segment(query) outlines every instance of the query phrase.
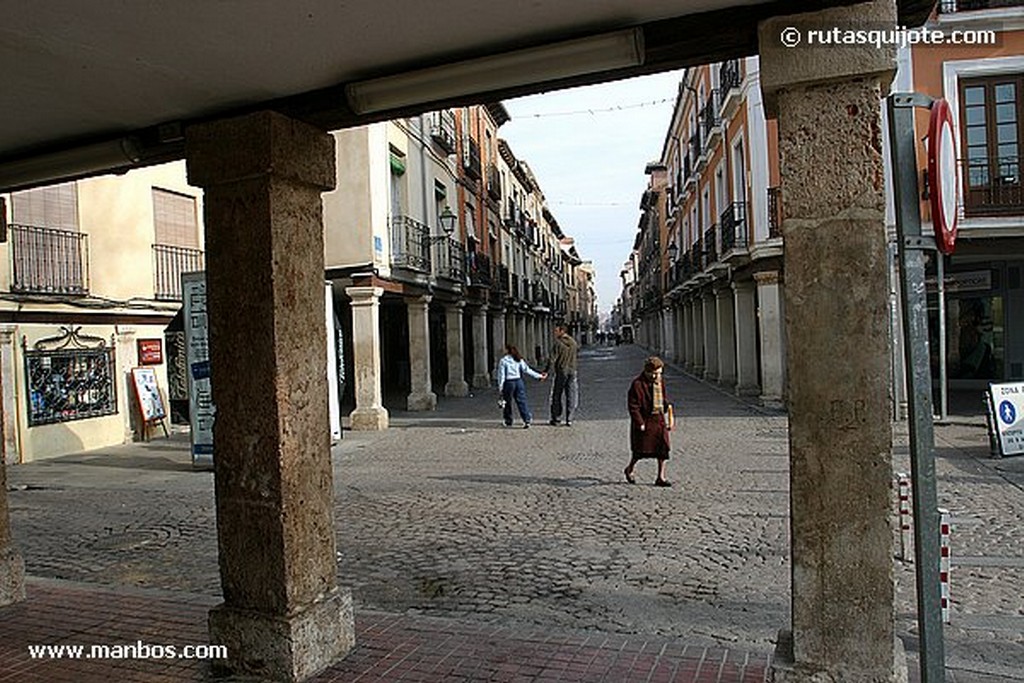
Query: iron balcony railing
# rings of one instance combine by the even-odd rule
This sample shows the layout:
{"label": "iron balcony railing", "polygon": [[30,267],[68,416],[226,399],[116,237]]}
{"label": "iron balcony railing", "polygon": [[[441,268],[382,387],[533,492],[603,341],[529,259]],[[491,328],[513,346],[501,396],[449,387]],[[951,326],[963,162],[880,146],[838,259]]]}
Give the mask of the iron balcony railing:
{"label": "iron balcony railing", "polygon": [[500,201],[502,197],[501,178],[499,170],[496,164],[489,163],[487,169],[487,193],[490,198],[496,201]]}
{"label": "iron balcony railing", "polygon": [[768,208],[768,237],[771,239],[782,237],[781,222],[782,224],[781,203],[781,188],[777,186],[767,188]]}
{"label": "iron balcony railing", "polygon": [[87,235],[72,231],[12,224],[10,228],[10,237],[13,275],[11,287],[12,292],[75,295],[85,295],[89,292],[88,271],[88,246]]}
{"label": "iron balcony railing", "polygon": [[721,246],[723,255],[737,248],[745,248],[747,244],[746,215],[746,202],[733,202],[727,206],[720,216]]}
{"label": "iron balcony railing", "polygon": [[463,167],[467,176],[479,180],[482,175],[481,158],[478,144],[472,137],[466,136],[463,139],[463,148],[462,152],[463,160]]}
{"label": "iron balcony railing", "polygon": [[392,250],[391,257],[392,266],[428,273],[431,269],[430,230],[428,226],[408,216],[392,216],[390,221]]}
{"label": "iron balcony railing", "polygon": [[718,90],[712,90],[705,104],[700,111],[698,117],[704,144],[707,145],[712,137],[712,132],[720,123],[720,118],[718,110]]}
{"label": "iron balcony railing", "polygon": [[698,165],[698,161],[703,151],[701,139],[700,127],[698,126],[690,138],[689,143],[691,167],[695,172]]}
{"label": "iron balcony railing", "polygon": [[939,13],[951,13],[1022,6],[1024,4],[1024,0],[942,0],[939,4]]}
{"label": "iron balcony railing", "polygon": [[694,273],[698,273],[709,264],[705,263],[704,242],[700,237],[694,242],[691,254],[693,269]]}
{"label": "iron balcony railing", "polygon": [[490,258],[487,254],[474,250],[469,250],[466,256],[466,270],[469,282],[471,286],[490,287],[492,284],[492,271]]}
{"label": "iron balcony railing", "polygon": [[462,282],[464,277],[465,248],[463,244],[457,240],[450,238],[435,238],[432,244],[432,255],[435,266],[435,275],[457,281]]}
{"label": "iron balcony railing", "polygon": [[517,274],[513,273],[511,276],[511,280],[510,297],[514,300],[518,300],[522,299],[521,293],[520,283],[520,279]]}
{"label": "iron balcony railing", "polygon": [[720,88],[718,92],[719,100],[720,104],[727,98],[730,90],[734,88],[738,88],[741,82],[740,71],[740,61],[737,59],[731,59],[723,62],[719,73]]}
{"label": "iron balcony railing", "polygon": [[713,225],[704,231],[704,253],[705,261],[704,266],[707,268],[718,260],[717,243],[716,235],[718,227],[717,225]]}
{"label": "iron balcony railing", "polygon": [[154,282],[155,298],[159,300],[181,300],[182,296],[181,283],[181,274],[185,273],[201,271],[205,268],[203,250],[171,245],[153,244],[154,266]]}
{"label": "iron balcony railing", "polygon": [[430,113],[430,135],[436,144],[449,154],[453,154],[456,150],[455,139],[455,119],[454,112],[447,109]]}
{"label": "iron balcony railing", "polygon": [[1021,159],[1017,157],[1004,157],[996,159],[976,159],[962,162],[965,169],[964,182],[963,212],[965,217],[984,216],[1017,215],[1024,214],[1024,192],[1021,175]]}

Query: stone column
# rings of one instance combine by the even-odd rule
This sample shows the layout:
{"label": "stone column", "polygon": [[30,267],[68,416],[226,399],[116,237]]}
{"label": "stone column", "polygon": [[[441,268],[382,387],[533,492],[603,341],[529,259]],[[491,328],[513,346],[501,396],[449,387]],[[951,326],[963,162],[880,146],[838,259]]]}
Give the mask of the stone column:
{"label": "stone column", "polygon": [[778,116],[783,223],[790,452],[792,638],[779,638],[774,681],[906,681],[906,664],[894,625],[891,487],[891,368],[884,180],[880,101],[887,94],[894,67],[894,46],[783,48],[778,38],[786,26],[892,26],[898,21],[893,0],[877,0],[852,6],[769,20],[760,26],[761,81],[768,115]]}
{"label": "stone column", "polygon": [[703,341],[705,358],[703,375],[703,379],[713,382],[717,381],[719,376],[718,343],[718,331],[715,294],[709,289],[703,293],[702,300],[703,316]]}
{"label": "stone column", "polygon": [[3,460],[8,463],[15,463],[20,462],[19,429],[17,418],[16,396],[15,392],[16,378],[14,347],[17,327],[13,325],[0,325],[0,381],[0,388],[2,392],[0,399],[0,413],[2,417],[3,443]]}
{"label": "stone column", "polygon": [[474,366],[474,375],[472,379],[472,385],[476,388],[487,388],[490,383],[490,374],[488,365],[487,346],[487,328],[486,309],[480,305],[472,309],[473,340],[474,344],[473,352]]}
{"label": "stone column", "polygon": [[682,364],[684,368],[688,370],[692,368],[693,360],[692,327],[692,307],[689,299],[684,299],[681,304],[681,309],[682,323],[680,332],[682,351]]}
{"label": "stone column", "polygon": [[674,309],[671,303],[663,309],[664,328],[663,339],[663,348],[662,353],[663,359],[667,362],[673,362],[676,360],[675,337],[675,318]]}
{"label": "stone column", "polygon": [[736,347],[735,324],[735,307],[731,288],[727,285],[715,290],[716,301],[719,372],[719,384],[731,388],[736,385]]}
{"label": "stone column", "polygon": [[334,139],[323,131],[272,112],[260,113],[188,127],[185,153],[190,184],[203,188],[211,362],[217,417],[215,433],[215,502],[223,603],[210,611],[210,642],[228,646],[225,667],[230,673],[284,681],[302,680],[344,657],[355,644],[351,595],[337,585],[324,311],[324,254],[321,193],[335,186]]}
{"label": "stone column", "polygon": [[783,340],[783,322],[779,272],[775,271],[767,271],[753,274],[757,287],[758,315],[760,326],[761,368],[761,402],[766,406],[780,408],[784,405],[785,379],[786,370],[785,347]]}
{"label": "stone column", "polygon": [[698,291],[692,301],[692,307],[694,323],[692,334],[694,353],[694,359],[692,367],[692,371],[698,378],[703,375],[705,365],[704,332],[703,301]]}
{"label": "stone column", "polygon": [[428,411],[436,409],[437,397],[432,390],[430,353],[429,310],[430,296],[418,296],[406,298],[409,333],[409,351],[411,383],[409,396],[407,398],[407,411]]}
{"label": "stone column", "polygon": [[382,402],[381,346],[379,316],[380,298],[383,293],[382,287],[346,287],[346,294],[351,298],[352,318],[352,336],[354,377],[354,390],[356,405],[349,417],[351,429],[358,431],[375,431],[387,429],[389,425],[389,414]]}
{"label": "stone column", "polygon": [[504,354],[504,346],[506,343],[506,318],[503,309],[492,313],[491,321],[494,346],[493,353],[494,357],[490,361],[489,370],[494,372],[500,359]]}
{"label": "stone column", "polygon": [[[126,444],[133,441],[136,435],[136,426],[138,430],[138,437],[143,440],[147,438],[146,432],[147,426],[141,422],[139,405],[134,405],[134,394],[130,389],[133,382],[131,369],[137,365],[138,355],[136,340],[136,331],[134,327],[118,325],[115,337],[115,356],[121,371],[121,376],[118,380],[118,408],[124,418],[124,432],[123,439]],[[126,390],[120,391],[123,386]]]}
{"label": "stone column", "polygon": [[469,395],[469,387],[464,378],[465,372],[463,350],[463,316],[464,302],[460,301],[452,304],[445,304],[447,334],[448,370],[448,381],[445,387],[445,395],[451,397],[464,397]]}
{"label": "stone column", "polygon": [[754,283],[750,280],[732,282],[732,287],[735,299],[735,325],[737,368],[736,394],[743,396],[757,396],[760,392],[758,375],[756,303]]}

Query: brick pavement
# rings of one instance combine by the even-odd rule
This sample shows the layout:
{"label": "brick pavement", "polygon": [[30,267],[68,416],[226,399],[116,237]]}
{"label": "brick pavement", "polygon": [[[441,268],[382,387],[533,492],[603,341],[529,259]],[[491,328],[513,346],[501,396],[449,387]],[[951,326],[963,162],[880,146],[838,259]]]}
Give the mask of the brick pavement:
{"label": "brick pavement", "polygon": [[[545,426],[547,383],[527,385],[537,424],[530,431],[502,429],[492,389],[465,399],[444,399],[434,414],[393,412],[393,429],[380,433],[349,433],[334,451],[340,584],[353,589],[358,619],[374,614],[438,620],[449,627],[619,634],[644,640],[667,639],[697,647],[728,648],[767,657],[778,629],[788,624],[788,465],[785,415],[753,407],[670,368],[666,379],[681,418],[668,475],[677,483],[671,490],[653,488],[654,463],[641,463],[636,487],[623,482],[627,443],[624,397],[628,381],[638,372],[644,353],[636,347],[587,349],[582,360],[582,408],[573,428]],[[181,436],[9,468],[12,529],[31,575],[98,584],[157,588],[215,597],[219,594],[211,474],[191,471]],[[953,424],[937,428],[940,499],[955,515],[953,590],[953,624],[946,630],[951,681],[1024,680],[1019,562],[1024,459],[988,460],[983,429]],[[897,564],[899,630],[914,655],[912,566]]]}

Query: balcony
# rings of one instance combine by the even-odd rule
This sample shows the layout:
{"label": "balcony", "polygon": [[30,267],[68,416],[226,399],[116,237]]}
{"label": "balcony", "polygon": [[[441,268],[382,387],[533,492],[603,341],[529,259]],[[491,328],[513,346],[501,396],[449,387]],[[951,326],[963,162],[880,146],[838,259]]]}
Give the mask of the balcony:
{"label": "balcony", "polygon": [[721,245],[723,257],[734,251],[745,251],[747,246],[746,202],[732,202],[720,215]]}
{"label": "balcony", "polygon": [[431,246],[431,253],[434,265],[434,275],[444,278],[460,283],[464,282],[465,270],[465,248],[461,242],[451,238],[435,238]]}
{"label": "balcony", "polygon": [[84,295],[89,291],[88,274],[88,236],[78,232],[11,224],[9,232],[13,274],[11,292],[39,294]]}
{"label": "balcony", "polygon": [[428,226],[408,216],[392,216],[390,221],[392,250],[391,265],[397,268],[402,268],[426,274],[430,272],[431,268],[430,233]]}
{"label": "balcony", "polygon": [[964,185],[963,214],[965,218],[982,217],[994,217],[1014,215],[1024,215],[1024,191],[1022,191],[1021,165],[1019,157],[1005,157],[997,159],[978,159],[962,163]]}
{"label": "balcony", "polygon": [[713,225],[705,231],[703,239],[704,245],[704,269],[708,268],[718,261],[717,240],[716,236],[718,229],[718,225]]}
{"label": "balcony", "polygon": [[963,12],[1024,6],[1024,1],[1020,0],[942,0],[938,5],[938,10],[940,14],[949,14]]}
{"label": "balcony", "polygon": [[204,271],[204,252],[199,249],[188,248],[169,245],[155,244],[153,248],[154,262],[154,290],[156,299],[173,301],[182,299],[181,282],[181,273]]}
{"label": "balcony", "polygon": [[520,279],[518,275],[513,272],[510,277],[511,281],[511,285],[509,293],[510,297],[513,301],[517,301],[522,300],[520,284]]}
{"label": "balcony", "polygon": [[706,265],[704,258],[704,244],[702,239],[698,238],[693,245],[691,253],[691,263],[693,270],[693,274],[700,273]]}
{"label": "balcony", "polygon": [[782,235],[781,224],[782,224],[781,201],[781,188],[777,186],[767,188],[768,206],[768,239],[781,239]]}
{"label": "balcony", "polygon": [[731,59],[722,63],[719,73],[719,113],[724,118],[731,118],[738,109],[740,100],[740,86],[742,81],[740,72],[741,66],[739,59]]}
{"label": "balcony", "polygon": [[463,140],[462,161],[465,174],[469,177],[478,180],[482,179],[482,170],[480,153],[478,144],[473,138],[466,136]]}
{"label": "balcony", "polygon": [[455,118],[454,114],[450,109],[430,113],[430,135],[435,144],[449,154],[454,154],[456,150],[455,139]]}
{"label": "balcony", "polygon": [[698,115],[698,120],[704,144],[704,150],[710,157],[710,151],[721,138],[721,120],[718,109],[718,90],[712,90],[704,106],[700,111]]}
{"label": "balcony", "polygon": [[488,255],[474,250],[467,253],[466,260],[466,271],[470,286],[481,287],[491,287],[492,283],[492,269],[490,259]]}
{"label": "balcony", "polygon": [[697,128],[691,136],[689,142],[689,147],[691,162],[691,169],[694,174],[698,174],[703,168],[708,158],[704,154],[704,149],[702,145],[701,130],[699,124]]}
{"label": "balcony", "polygon": [[490,199],[500,202],[502,195],[501,180],[500,173],[496,164],[488,164],[487,171],[487,193]]}

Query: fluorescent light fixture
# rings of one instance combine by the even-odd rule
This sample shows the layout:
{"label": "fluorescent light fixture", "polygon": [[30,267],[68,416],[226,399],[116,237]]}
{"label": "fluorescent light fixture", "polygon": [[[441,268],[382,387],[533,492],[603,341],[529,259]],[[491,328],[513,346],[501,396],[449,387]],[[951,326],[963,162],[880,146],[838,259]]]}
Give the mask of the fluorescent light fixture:
{"label": "fluorescent light fixture", "polygon": [[643,31],[639,27],[449,64],[349,84],[345,90],[350,107],[358,115],[368,114],[474,94],[642,65],[644,61]]}
{"label": "fluorescent light fixture", "polygon": [[0,161],[0,191],[8,191],[106,172],[122,171],[138,163],[141,157],[141,146],[135,138],[126,137],[24,158],[11,161]]}

